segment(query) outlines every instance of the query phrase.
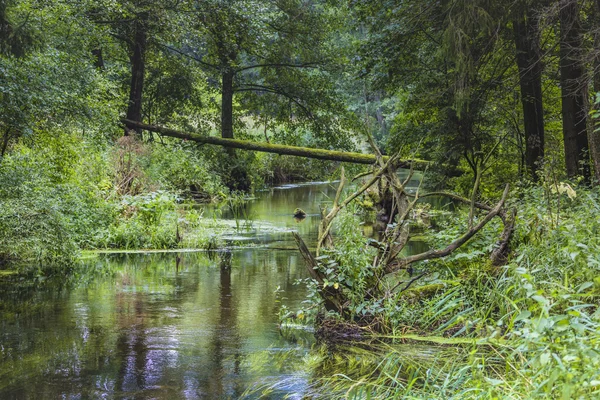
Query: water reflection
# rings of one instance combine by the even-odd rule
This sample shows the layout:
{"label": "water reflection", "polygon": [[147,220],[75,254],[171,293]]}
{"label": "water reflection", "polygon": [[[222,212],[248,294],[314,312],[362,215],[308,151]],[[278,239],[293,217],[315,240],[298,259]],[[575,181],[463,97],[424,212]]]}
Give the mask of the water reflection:
{"label": "water reflection", "polygon": [[[308,378],[297,370],[313,341],[311,333],[299,331],[284,338],[277,329],[279,310],[282,304],[297,310],[306,296],[305,288],[293,283],[307,276],[303,262],[296,251],[276,250],[272,248],[248,248],[224,252],[212,257],[204,253],[137,254],[104,256],[86,263],[86,268],[66,280],[62,278],[39,281],[21,280],[17,277],[0,280],[0,399],[112,398],[133,399],[212,399],[240,397],[246,388],[258,381],[271,385],[280,382],[272,398],[280,398],[286,394],[301,397]],[[255,200],[248,203],[245,212],[253,218],[253,229],[241,236],[272,247],[295,249],[288,230],[297,230],[309,242],[316,237],[320,206],[332,200],[336,185],[318,184],[276,189],[263,193]],[[302,208],[308,214],[302,222],[295,222],[292,215],[295,208]],[[275,295],[278,287],[283,296]],[[422,242],[410,246],[425,246]]]}
{"label": "water reflection", "polygon": [[[0,338],[0,399],[43,398],[182,398],[199,399],[238,398],[251,383],[262,378],[278,381],[280,366],[268,366],[263,370],[252,369],[245,360],[249,356],[271,348],[294,349],[298,345],[281,338],[277,328],[277,315],[280,305],[274,291],[279,285],[286,293],[285,305],[298,308],[305,295],[303,286],[293,286],[294,280],[305,277],[303,263],[291,252],[248,249],[231,252],[211,261],[206,254],[191,253],[108,257],[96,262],[95,268],[115,271],[72,287],[62,296],[56,296],[54,283],[38,285],[36,299],[20,305],[13,296],[20,296],[20,292],[8,290],[9,282],[0,283],[1,304],[13,300],[12,318],[2,318]],[[308,347],[295,357],[298,362]],[[32,302],[36,304],[35,311],[30,310]],[[181,259],[177,268],[177,255]]]}

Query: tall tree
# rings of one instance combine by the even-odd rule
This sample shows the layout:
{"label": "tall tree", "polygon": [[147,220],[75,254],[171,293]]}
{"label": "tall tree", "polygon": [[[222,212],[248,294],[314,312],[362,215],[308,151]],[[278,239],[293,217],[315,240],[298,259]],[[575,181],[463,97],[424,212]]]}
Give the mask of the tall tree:
{"label": "tall tree", "polygon": [[[592,12],[593,39],[594,41],[592,66],[593,64],[592,81],[593,93],[597,96],[600,91],[600,0],[594,0]],[[597,119],[600,114],[600,99],[596,97],[595,99],[593,106],[596,118],[589,136],[590,154],[594,169],[594,183],[596,184],[600,183],[600,124]]]}
{"label": "tall tree", "polygon": [[6,152],[11,142],[25,136],[32,137],[39,130],[48,130],[74,120],[95,114],[99,101],[111,87],[101,80],[92,66],[91,54],[87,50],[87,41],[96,34],[87,23],[80,19],[77,8],[63,2],[39,2],[35,0],[0,1],[0,87],[0,154]]}
{"label": "tall tree", "polygon": [[[175,38],[173,33],[183,28],[178,25],[186,25],[187,21],[180,15],[188,14],[181,1],[175,0],[164,1],[154,0],[124,0],[112,2],[89,2],[86,16],[100,26],[106,27],[108,34],[117,40],[126,51],[130,66],[129,89],[126,111],[126,115],[128,119],[142,122],[146,116],[144,109],[144,95],[145,81],[147,77],[147,66],[148,58],[161,50],[160,45],[162,41]],[[101,47],[93,49],[97,64],[99,64],[98,55],[102,55]],[[127,127],[124,135],[128,134]]]}
{"label": "tall tree", "polygon": [[[126,118],[135,121],[142,121],[142,101],[145,73],[145,62],[147,42],[148,16],[148,12],[142,12],[134,18],[133,25],[133,34],[131,38],[128,42],[129,46],[129,54],[131,66],[131,79],[129,95],[129,99]],[[128,135],[128,128],[125,128],[125,134]]]}
{"label": "tall tree", "polygon": [[518,67],[525,136],[525,159],[526,166],[533,180],[537,180],[537,169],[544,155],[544,120],[542,98],[542,70],[543,70],[539,40],[539,20],[528,0],[521,0],[516,4],[513,22],[514,39],[516,50],[516,62]]}
{"label": "tall tree", "polygon": [[[505,33],[507,18],[506,12],[498,2],[464,0],[432,2],[420,0],[398,1],[357,0],[352,2],[360,23],[365,25],[369,31],[361,56],[365,68],[375,83],[387,88],[389,92],[400,93],[399,114],[392,129],[393,143],[398,146],[411,141],[413,149],[420,144],[420,157],[440,160],[446,165],[457,166],[463,162],[473,171],[474,181],[489,165],[489,152],[501,149],[499,142],[503,141],[509,130],[503,113],[509,103],[504,86],[514,65],[510,56],[513,40],[507,40]],[[446,167],[442,174],[449,172]]]}
{"label": "tall tree", "polygon": [[[316,122],[318,114],[327,107],[327,101],[332,98],[333,85],[324,81],[319,72],[319,67],[327,63],[327,57],[324,53],[325,36],[331,28],[324,2],[292,0],[196,0],[194,6],[198,17],[197,34],[172,50],[196,60],[213,77],[211,81],[220,83],[221,101],[221,135],[225,138],[233,137],[234,112],[235,108],[234,97],[238,93],[246,106],[272,105],[272,115],[281,115],[277,107],[284,106],[287,110],[287,123],[291,120]],[[265,97],[269,97],[274,101],[264,102]]]}
{"label": "tall tree", "polygon": [[18,57],[24,56],[27,49],[31,47],[34,39],[32,33],[27,28],[27,24],[15,24],[9,20],[8,12],[9,6],[13,6],[14,1],[6,0],[2,0],[0,3],[0,54],[11,55]]}
{"label": "tall tree", "polygon": [[591,173],[589,164],[587,126],[587,108],[586,104],[587,92],[587,81],[582,59],[582,42],[579,10],[579,2],[575,0],[559,0],[560,40],[560,82],[562,94],[562,116],[565,157],[567,176],[574,177],[581,174],[588,181]]}
{"label": "tall tree", "polygon": [[[27,49],[31,45],[32,39],[32,35],[25,29],[21,25],[21,29],[15,29],[15,24],[10,21],[8,15],[8,11],[9,1],[0,1],[0,56],[9,56],[20,57],[24,56]],[[7,150],[10,139],[17,133],[14,121],[9,121],[7,110],[0,114],[3,118],[0,122],[1,131],[0,146],[0,159],[3,157]],[[6,78],[4,74],[0,74],[0,83]],[[0,94],[8,94],[0,92]]]}

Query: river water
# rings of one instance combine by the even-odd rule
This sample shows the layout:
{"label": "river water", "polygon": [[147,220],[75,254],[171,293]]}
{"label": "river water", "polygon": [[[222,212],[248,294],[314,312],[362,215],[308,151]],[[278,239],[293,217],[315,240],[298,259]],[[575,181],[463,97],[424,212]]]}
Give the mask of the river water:
{"label": "river water", "polygon": [[[324,183],[285,186],[261,193],[240,212],[207,210],[207,218],[231,219],[233,214],[238,218],[230,224],[242,227],[228,235],[229,250],[216,253],[197,252],[100,255],[85,262],[84,269],[68,279],[25,281],[0,280],[0,399],[201,399],[242,398],[246,390],[256,385],[271,385],[276,388],[269,398],[301,398],[311,377],[300,367],[314,340],[311,331],[300,329],[284,336],[278,330],[278,312],[283,304],[293,310],[299,308],[306,295],[306,286],[293,284],[299,279],[307,277],[303,261],[293,246],[290,230],[296,230],[309,242],[315,240],[320,206],[333,198],[335,187]],[[297,222],[291,215],[297,206],[309,213],[305,221]],[[247,396],[258,398],[261,392]]]}

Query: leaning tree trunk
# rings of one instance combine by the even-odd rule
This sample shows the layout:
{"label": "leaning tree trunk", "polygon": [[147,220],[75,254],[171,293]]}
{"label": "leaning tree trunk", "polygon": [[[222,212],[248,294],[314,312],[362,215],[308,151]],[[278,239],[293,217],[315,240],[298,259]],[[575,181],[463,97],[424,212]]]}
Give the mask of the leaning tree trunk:
{"label": "leaning tree trunk", "polygon": [[[131,73],[130,93],[126,119],[134,121],[142,121],[142,98],[144,81],[145,65],[145,56],[147,40],[146,26],[145,21],[143,19],[135,21],[135,30],[131,56]],[[135,131],[139,134],[142,130],[136,127]],[[128,135],[129,129],[125,128],[125,135]]]}
{"label": "leaning tree trunk", "polygon": [[[264,143],[238,139],[225,139],[217,137],[185,132],[168,128],[146,124],[131,120],[123,119],[122,121],[127,127],[154,132],[167,136],[192,141],[199,143],[215,145],[232,148],[255,151],[325,160],[354,163],[359,164],[374,164],[377,160],[376,155],[303,147],[268,143]],[[426,168],[430,163],[423,160],[396,160],[394,166],[398,168],[409,168],[413,166],[416,168]],[[390,160],[388,156],[383,156],[384,161]]]}
{"label": "leaning tree trunk", "polygon": [[542,101],[542,83],[541,79],[542,71],[538,26],[530,11],[524,5],[521,12],[513,22],[516,52],[516,60],[519,72],[522,105],[524,122],[525,144],[525,165],[533,180],[537,180],[537,171],[539,163],[544,155],[544,121]]}
{"label": "leaning tree trunk", "polygon": [[585,78],[581,55],[581,31],[579,23],[579,12],[577,0],[561,0],[560,5],[560,79],[562,94],[562,107],[563,129],[566,169],[569,178],[582,174],[587,181],[590,177],[590,169],[588,153],[587,122],[586,91]]}

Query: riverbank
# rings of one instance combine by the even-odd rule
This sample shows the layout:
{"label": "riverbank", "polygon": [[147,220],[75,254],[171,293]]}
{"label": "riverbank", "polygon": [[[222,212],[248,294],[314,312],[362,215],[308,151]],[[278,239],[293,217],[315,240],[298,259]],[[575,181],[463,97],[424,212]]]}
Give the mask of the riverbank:
{"label": "riverbank", "polygon": [[[246,203],[253,224],[237,232],[232,210],[223,209],[216,223],[228,227],[223,238],[232,244],[246,237],[241,246],[230,245],[220,251],[201,252],[172,249],[157,252],[142,250],[119,252],[83,252],[82,266],[67,277],[58,275],[28,279],[0,280],[1,341],[4,346],[0,353],[0,397],[34,394],[97,396],[185,397],[191,394],[221,398],[240,398],[246,389],[259,382],[282,385],[276,396],[294,395],[305,390],[309,376],[301,370],[303,358],[309,354],[314,338],[309,330],[297,330],[282,337],[278,326],[281,307],[299,308],[306,297],[306,286],[297,283],[306,278],[306,270],[296,251],[272,249],[268,246],[287,247],[291,228],[309,237],[314,233],[319,207],[336,189],[325,183],[260,192],[256,198]],[[298,223],[290,214],[297,205],[310,213],[304,221]],[[277,363],[263,362],[278,355],[286,355]],[[206,210],[205,218],[212,223],[211,210]]]}
{"label": "riverbank", "polygon": [[[529,399],[572,398],[593,399],[600,395],[600,358],[595,350],[600,342],[600,314],[597,301],[600,297],[600,285],[597,276],[600,259],[599,220],[589,217],[588,210],[599,210],[600,193],[598,189],[572,186],[569,195],[540,186],[519,187],[512,194],[511,206],[518,211],[509,257],[504,265],[494,266],[489,261],[490,243],[494,243],[501,228],[496,225],[484,230],[457,253],[438,261],[418,265],[412,273],[417,276],[424,275],[407,290],[387,299],[380,309],[371,306],[382,324],[393,333],[382,336],[371,333],[364,348],[373,347],[387,350],[362,353],[359,357],[342,343],[335,346],[347,349],[340,354],[335,347],[324,350],[317,368],[326,372],[313,382],[312,393],[328,393],[328,398],[415,398],[481,399],[496,398]],[[449,342],[440,344],[460,352],[450,357],[440,354],[428,360],[394,348],[395,344],[431,335]],[[441,222],[440,231],[429,236],[429,244],[436,249],[461,233],[467,213],[463,210],[452,218]],[[314,311],[319,300],[318,296],[311,298],[304,315]]]}

